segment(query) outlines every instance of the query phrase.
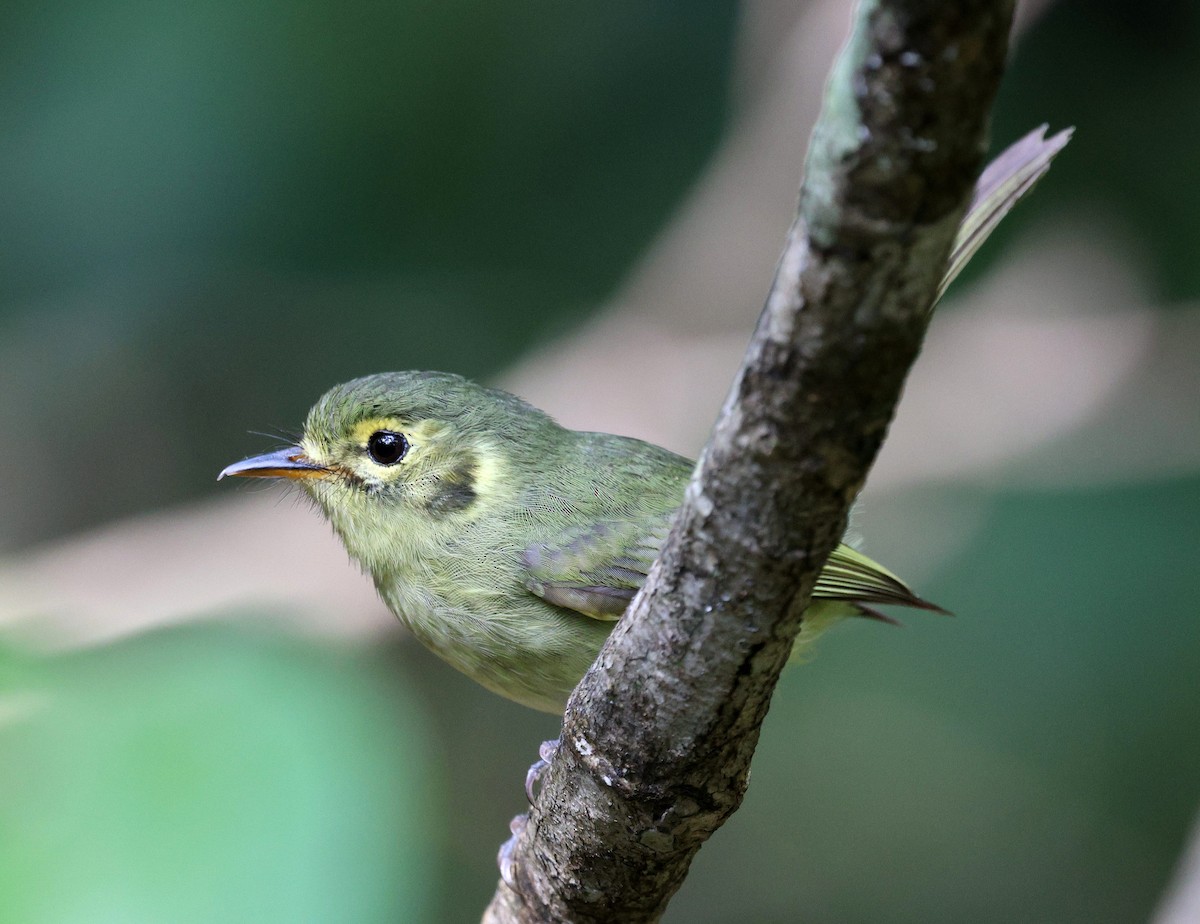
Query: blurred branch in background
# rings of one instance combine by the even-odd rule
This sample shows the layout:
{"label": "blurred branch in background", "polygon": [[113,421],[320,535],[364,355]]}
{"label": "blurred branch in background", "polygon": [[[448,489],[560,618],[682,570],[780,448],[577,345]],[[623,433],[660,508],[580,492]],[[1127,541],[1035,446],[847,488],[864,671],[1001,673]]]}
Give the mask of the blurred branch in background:
{"label": "blurred branch in background", "polygon": [[328,637],[372,641],[400,631],[369,583],[350,563],[329,530],[312,528],[312,513],[301,504],[259,491],[186,509],[151,514],[79,535],[25,557],[12,558],[0,565],[0,620],[7,620],[12,633],[41,648],[58,649],[99,645],[137,633],[190,621],[207,620],[229,608],[247,609],[276,628]]}
{"label": "blurred branch in background", "polygon": [[1200,919],[1200,816],[1197,816],[1190,836],[1181,856],[1178,867],[1161,904],[1151,924],[1193,924]]}

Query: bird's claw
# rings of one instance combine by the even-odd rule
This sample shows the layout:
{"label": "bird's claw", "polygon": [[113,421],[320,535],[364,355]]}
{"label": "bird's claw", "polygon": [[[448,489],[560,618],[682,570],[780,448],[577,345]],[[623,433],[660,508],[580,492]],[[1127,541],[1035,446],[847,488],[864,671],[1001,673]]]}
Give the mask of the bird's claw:
{"label": "bird's claw", "polygon": [[527,772],[525,780],[525,791],[528,801],[531,805],[535,802],[534,788],[550,765],[559,746],[559,739],[542,742],[539,748],[539,759],[532,764]]}
{"label": "bird's claw", "polygon": [[511,836],[500,846],[497,857],[497,862],[501,878],[510,889],[517,891],[517,887],[514,872],[514,852],[517,840],[528,823],[528,814],[521,814],[514,817],[509,824]]}

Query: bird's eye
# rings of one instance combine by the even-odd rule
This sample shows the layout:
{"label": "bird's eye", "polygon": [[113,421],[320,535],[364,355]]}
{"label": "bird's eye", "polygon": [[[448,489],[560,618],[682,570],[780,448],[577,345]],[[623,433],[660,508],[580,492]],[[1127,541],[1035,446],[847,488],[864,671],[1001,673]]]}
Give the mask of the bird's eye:
{"label": "bird's eye", "polygon": [[380,430],[372,434],[367,441],[367,450],[372,460],[381,465],[394,465],[403,459],[409,448],[409,444],[406,438],[400,433],[384,430]]}

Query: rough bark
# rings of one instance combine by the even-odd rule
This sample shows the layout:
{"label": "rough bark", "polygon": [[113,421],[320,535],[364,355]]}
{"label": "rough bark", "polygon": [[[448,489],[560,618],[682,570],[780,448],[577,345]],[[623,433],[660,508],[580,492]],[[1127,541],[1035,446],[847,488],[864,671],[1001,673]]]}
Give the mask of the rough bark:
{"label": "rough bark", "polygon": [[820,568],[844,531],[847,515],[887,430],[908,369],[915,360],[957,225],[969,200],[986,145],[988,114],[1003,69],[1013,5],[1011,0],[863,0],[853,33],[831,74],[822,114],[811,141],[800,205],[760,321],[737,379],[695,472],[675,527],[645,587],[572,697],[564,721],[562,742],[528,822],[512,845],[511,885],[501,881],[485,922],[653,922],[660,917],[699,847],[736,810],[742,799],[759,730]]}

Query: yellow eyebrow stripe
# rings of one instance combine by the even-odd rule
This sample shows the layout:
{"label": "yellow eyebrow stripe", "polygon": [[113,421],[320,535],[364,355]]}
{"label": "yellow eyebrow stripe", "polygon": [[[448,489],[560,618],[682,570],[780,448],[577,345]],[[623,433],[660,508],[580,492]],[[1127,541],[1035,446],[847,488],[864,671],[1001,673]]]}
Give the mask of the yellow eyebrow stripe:
{"label": "yellow eyebrow stripe", "polygon": [[388,430],[402,434],[415,446],[428,442],[446,428],[441,422],[431,420],[409,421],[394,417],[377,417],[363,420],[354,425],[349,434],[351,441],[358,445],[365,445],[372,434],[380,430]]}
{"label": "yellow eyebrow stripe", "polygon": [[356,423],[350,433],[351,441],[359,445],[365,445],[372,434],[380,430],[387,430],[402,433],[410,439],[409,429],[404,422],[396,418],[369,418]]}

